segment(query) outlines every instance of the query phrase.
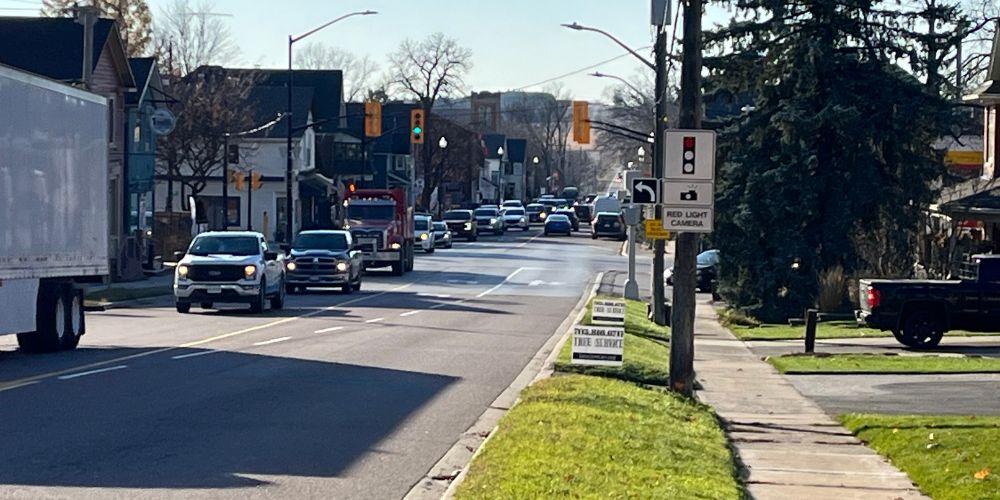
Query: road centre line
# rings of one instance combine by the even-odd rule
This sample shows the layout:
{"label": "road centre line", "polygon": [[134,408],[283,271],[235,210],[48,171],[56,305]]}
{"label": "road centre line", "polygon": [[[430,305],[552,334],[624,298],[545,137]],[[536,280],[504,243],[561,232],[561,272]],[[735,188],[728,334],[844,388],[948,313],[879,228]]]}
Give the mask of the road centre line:
{"label": "road centre line", "polygon": [[540,233],[522,243],[516,246],[515,248],[523,248],[536,239],[542,236],[543,234],[544,233]]}
{"label": "road centre line", "polygon": [[517,269],[509,275],[499,284],[483,292],[476,296],[476,298],[481,298],[497,290],[507,283],[512,279],[518,274],[523,271],[529,269],[533,269],[535,268],[522,267]]}
{"label": "road centre line", "polygon": [[319,334],[332,332],[341,330],[345,327],[341,326],[337,326],[333,327],[319,330],[312,332],[315,334]]}
{"label": "road centre line", "polygon": [[315,316],[335,309],[406,289],[415,284],[411,282],[395,288],[374,294],[364,296],[300,315],[291,317],[217,336],[176,346],[160,348],[107,360],[19,379],[0,382],[0,392],[2,392],[26,385],[29,383],[73,373],[83,370],[100,367],[131,360],[202,345],[224,339],[238,336],[302,319]]}
{"label": "road centre line", "polygon": [[251,345],[258,346],[264,346],[278,343],[293,339],[289,336],[284,336],[286,337],[282,337],[254,343]]}
{"label": "road centre line", "polygon": [[91,375],[124,369],[128,367],[127,365],[119,365],[110,367],[71,374],[60,376],[57,378],[60,380],[68,380],[82,377]]}
{"label": "road centre line", "polygon": [[214,350],[208,350],[204,351],[173,356],[171,359],[178,360],[207,355],[224,352],[226,351]]}
{"label": "road centre line", "polygon": [[379,317],[379,318],[370,319],[365,321],[365,323],[374,323],[382,321],[386,318],[383,317]]}
{"label": "road centre line", "polygon": [[415,315],[420,313],[424,311],[420,310],[414,310],[412,311],[411,311],[400,314],[401,317],[406,317]]}

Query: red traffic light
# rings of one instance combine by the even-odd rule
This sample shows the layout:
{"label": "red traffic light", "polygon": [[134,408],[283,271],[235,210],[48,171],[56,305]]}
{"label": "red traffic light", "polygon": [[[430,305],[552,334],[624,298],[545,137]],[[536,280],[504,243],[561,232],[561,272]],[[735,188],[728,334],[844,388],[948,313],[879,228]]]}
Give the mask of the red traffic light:
{"label": "red traffic light", "polygon": [[696,141],[695,137],[684,137],[683,142],[683,147],[686,149],[691,149],[695,148]]}
{"label": "red traffic light", "polygon": [[352,182],[348,185],[348,189],[350,193],[356,192],[356,184]]}

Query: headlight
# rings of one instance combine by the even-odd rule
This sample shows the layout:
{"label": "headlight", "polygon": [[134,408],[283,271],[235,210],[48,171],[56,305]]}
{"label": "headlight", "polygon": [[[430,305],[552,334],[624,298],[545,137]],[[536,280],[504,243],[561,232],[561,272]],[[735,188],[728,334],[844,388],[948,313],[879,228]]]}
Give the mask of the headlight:
{"label": "headlight", "polygon": [[420,239],[423,241],[428,239],[428,235],[427,233],[423,233],[420,235]]}
{"label": "headlight", "polygon": [[291,261],[286,263],[286,269],[289,271],[295,271],[297,267],[296,263]]}
{"label": "headlight", "polygon": [[255,275],[257,271],[257,270],[256,266],[252,265],[247,265],[244,269],[245,277],[248,279],[252,279]]}
{"label": "headlight", "polygon": [[471,230],[472,228],[472,224],[471,222],[467,222],[464,227],[465,227],[466,230]]}
{"label": "headlight", "polygon": [[450,233],[445,233],[443,237],[445,239],[449,239],[451,237]]}
{"label": "headlight", "polygon": [[495,218],[491,218],[490,221],[490,225],[495,224],[499,221]]}
{"label": "headlight", "polygon": [[181,278],[185,278],[189,273],[189,266],[185,265],[179,265],[177,268],[178,277],[179,275]]}
{"label": "headlight", "polygon": [[398,250],[401,248],[401,244],[399,243],[392,243],[390,247],[394,250]]}
{"label": "headlight", "polygon": [[539,215],[540,219],[545,219],[547,216],[548,215],[544,212],[541,212]]}
{"label": "headlight", "polygon": [[526,221],[526,220],[523,216],[520,220],[521,223],[525,223]]}
{"label": "headlight", "polygon": [[336,264],[336,269],[341,272],[344,272],[348,270],[348,264],[345,262],[340,262]]}

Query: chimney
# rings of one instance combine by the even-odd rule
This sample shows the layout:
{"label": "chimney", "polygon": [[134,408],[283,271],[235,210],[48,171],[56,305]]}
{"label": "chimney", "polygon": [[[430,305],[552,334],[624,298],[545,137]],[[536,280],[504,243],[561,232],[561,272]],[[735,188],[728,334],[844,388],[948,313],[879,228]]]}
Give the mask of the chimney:
{"label": "chimney", "polygon": [[83,40],[82,69],[82,80],[85,86],[89,89],[92,84],[92,77],[94,65],[93,55],[94,51],[94,26],[100,14],[99,9],[92,5],[86,6],[82,6],[74,5],[74,11],[76,22],[84,26]]}

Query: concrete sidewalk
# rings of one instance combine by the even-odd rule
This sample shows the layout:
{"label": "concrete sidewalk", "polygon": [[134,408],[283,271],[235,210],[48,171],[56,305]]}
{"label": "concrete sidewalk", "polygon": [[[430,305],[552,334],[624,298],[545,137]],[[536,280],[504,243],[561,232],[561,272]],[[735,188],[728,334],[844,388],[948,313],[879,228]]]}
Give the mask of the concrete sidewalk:
{"label": "concrete sidewalk", "polygon": [[791,383],[734,336],[718,322],[716,311],[710,303],[699,300],[695,326],[695,366],[699,387],[697,398],[714,408],[723,421],[729,438],[745,469],[745,482],[749,493],[757,500],[780,499],[926,499],[905,475],[863,444],[810,400],[799,393]]}

